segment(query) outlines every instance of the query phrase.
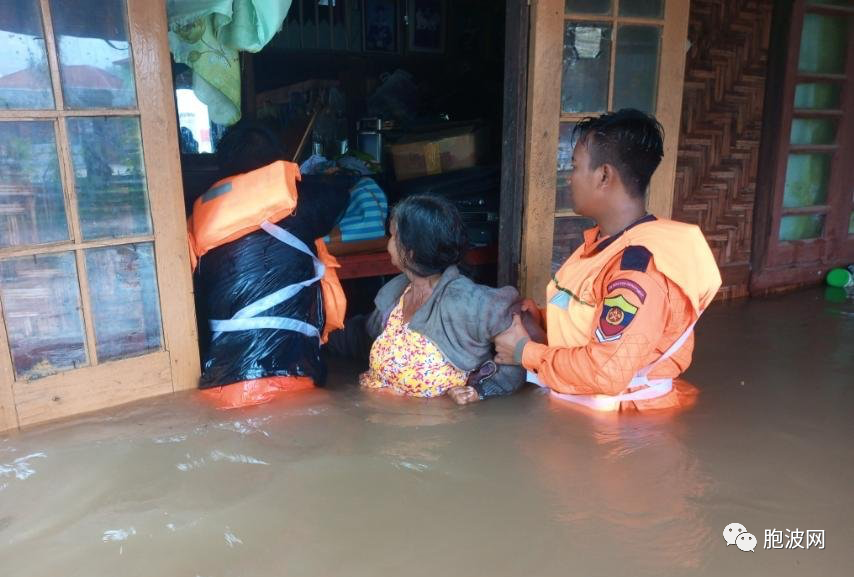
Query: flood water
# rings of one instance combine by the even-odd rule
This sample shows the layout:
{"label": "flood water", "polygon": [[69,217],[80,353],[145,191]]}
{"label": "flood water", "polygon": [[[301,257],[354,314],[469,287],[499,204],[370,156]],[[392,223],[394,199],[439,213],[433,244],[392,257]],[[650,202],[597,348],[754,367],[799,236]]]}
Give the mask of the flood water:
{"label": "flood water", "polygon": [[[446,399],[418,400],[363,392],[357,389],[357,367],[334,366],[330,387],[285,396],[264,406],[232,411],[217,411],[191,393],[163,397],[22,432],[0,435],[0,574],[22,576],[256,576],[601,576],[644,575],[773,576],[851,575],[854,557],[854,302],[831,303],[817,290],[770,299],[713,306],[699,326],[695,363],[686,376],[702,390],[696,408],[678,415],[593,415],[565,405],[532,387],[513,397],[459,408]],[[722,530],[737,521],[758,539],[753,553],[725,543]],[[813,531],[810,549],[769,548],[797,544],[797,531]],[[780,531],[781,542],[766,540],[766,532]]]}

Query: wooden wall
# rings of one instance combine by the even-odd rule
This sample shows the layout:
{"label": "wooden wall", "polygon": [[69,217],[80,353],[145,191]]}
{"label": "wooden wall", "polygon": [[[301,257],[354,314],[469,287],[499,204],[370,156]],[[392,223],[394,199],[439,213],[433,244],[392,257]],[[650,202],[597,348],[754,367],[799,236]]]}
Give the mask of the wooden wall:
{"label": "wooden wall", "polygon": [[688,36],[691,45],[687,57],[673,211],[673,219],[698,224],[705,233],[720,266],[724,282],[719,298],[729,299],[747,296],[750,270],[752,221],[755,197],[773,0],[692,0]]}

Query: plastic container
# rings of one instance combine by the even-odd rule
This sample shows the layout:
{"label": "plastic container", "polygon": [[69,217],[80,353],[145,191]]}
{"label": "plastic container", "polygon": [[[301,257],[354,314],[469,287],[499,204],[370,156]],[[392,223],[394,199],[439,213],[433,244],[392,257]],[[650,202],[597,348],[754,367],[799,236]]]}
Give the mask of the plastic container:
{"label": "plastic container", "polygon": [[846,268],[835,268],[830,270],[827,275],[826,281],[829,286],[843,288],[854,287],[854,265],[850,265]]}

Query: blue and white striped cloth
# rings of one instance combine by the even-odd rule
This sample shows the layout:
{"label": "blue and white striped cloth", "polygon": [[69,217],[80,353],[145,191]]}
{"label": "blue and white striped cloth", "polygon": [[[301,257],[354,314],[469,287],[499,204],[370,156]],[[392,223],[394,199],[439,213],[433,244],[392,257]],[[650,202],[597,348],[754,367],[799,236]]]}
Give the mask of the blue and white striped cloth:
{"label": "blue and white striped cloth", "polygon": [[[338,224],[341,234],[341,242],[349,242],[369,240],[384,237],[386,233],[385,225],[388,214],[388,202],[385,194],[373,179],[365,177],[360,179],[350,191],[350,200],[347,208]],[[331,240],[326,236],[325,241]]]}

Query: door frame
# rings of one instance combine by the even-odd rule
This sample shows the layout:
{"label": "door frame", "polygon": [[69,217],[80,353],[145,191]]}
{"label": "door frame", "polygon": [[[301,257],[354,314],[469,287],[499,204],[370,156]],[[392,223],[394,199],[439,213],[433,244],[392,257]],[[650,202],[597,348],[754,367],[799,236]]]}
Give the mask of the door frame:
{"label": "door frame", "polygon": [[497,281],[499,286],[507,285],[518,286],[520,274],[523,210],[526,159],[525,148],[527,132],[528,62],[530,15],[530,0],[506,0],[505,13],[505,47],[501,167],[501,182]]}
{"label": "door frame", "polygon": [[[565,16],[565,0],[533,0],[531,8],[527,103],[527,128],[525,146],[525,179],[523,224],[521,235],[520,291],[543,306],[546,286],[550,280],[554,233],[558,138],[561,114],[560,106]],[[664,156],[651,181],[648,196],[648,210],[659,217],[668,218],[672,211],[680,126],[690,0],[666,0],[662,33],[656,115],[665,130]],[[633,22],[629,17],[620,21]]]}
{"label": "door frame", "polygon": [[[147,397],[196,387],[200,371],[195,315],[183,199],[176,113],[173,93],[165,0],[126,0],[128,32],[132,51],[138,107],[130,110],[104,109],[64,110],[56,49],[48,0],[39,0],[48,62],[56,106],[47,110],[1,110],[2,120],[53,120],[57,127],[57,148],[66,198],[66,214],[70,224],[76,212],[73,176],[64,124],[66,117],[109,116],[139,117],[153,234],[140,240],[154,243],[162,332],[162,349],[149,354],[73,369],[32,381],[16,380],[5,322],[0,323],[0,431],[112,406]],[[132,238],[83,243],[76,234],[68,241],[35,250],[19,247],[0,251],[0,257],[11,257],[16,253],[75,252],[82,302],[89,298],[82,249],[98,246],[122,245],[136,240]],[[91,313],[83,312],[89,358],[93,358],[94,336]]]}

